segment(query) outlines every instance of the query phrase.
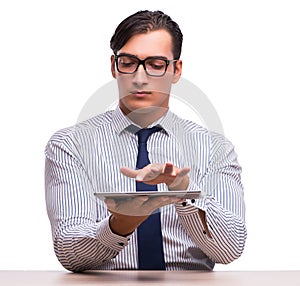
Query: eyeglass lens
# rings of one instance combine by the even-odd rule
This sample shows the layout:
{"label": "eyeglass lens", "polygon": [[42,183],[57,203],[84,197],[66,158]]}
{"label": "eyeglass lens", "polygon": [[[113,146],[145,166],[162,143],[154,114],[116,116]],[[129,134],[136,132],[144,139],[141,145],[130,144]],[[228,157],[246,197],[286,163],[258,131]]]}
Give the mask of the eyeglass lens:
{"label": "eyeglass lens", "polygon": [[[165,60],[157,58],[148,58],[147,60],[146,58],[144,65],[148,74],[150,75],[159,76],[163,75],[165,73],[167,64]],[[134,57],[126,56],[118,56],[117,64],[118,66],[119,72],[128,73],[133,73],[137,71],[139,63],[140,63],[138,59]]]}

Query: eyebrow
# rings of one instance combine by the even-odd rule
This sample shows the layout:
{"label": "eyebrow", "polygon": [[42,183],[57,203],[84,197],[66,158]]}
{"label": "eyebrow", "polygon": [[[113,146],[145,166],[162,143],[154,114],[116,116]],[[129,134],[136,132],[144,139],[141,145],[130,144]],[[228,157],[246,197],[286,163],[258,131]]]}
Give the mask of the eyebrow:
{"label": "eyebrow", "polygon": [[[136,55],[135,55],[127,53],[119,53],[121,54],[116,54],[116,56],[127,56],[136,58],[140,60],[142,60]],[[168,60],[168,58],[164,56],[159,56],[155,55],[157,56],[149,56],[143,59],[144,60],[150,58],[156,58]]]}

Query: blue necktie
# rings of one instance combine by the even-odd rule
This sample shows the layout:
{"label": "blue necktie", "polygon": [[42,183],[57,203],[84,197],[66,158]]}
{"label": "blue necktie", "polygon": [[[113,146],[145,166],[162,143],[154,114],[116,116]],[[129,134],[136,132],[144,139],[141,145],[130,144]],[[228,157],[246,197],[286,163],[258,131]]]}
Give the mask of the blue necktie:
{"label": "blue necktie", "polygon": [[[139,226],[137,230],[138,242],[138,261],[140,270],[165,270],[165,265],[163,249],[162,236],[161,231],[160,212],[156,211],[156,212],[152,214]],[[144,129],[139,130],[136,134],[138,135],[138,155],[136,167],[140,169],[144,167],[150,163],[148,156],[147,141],[150,135],[163,129],[155,126],[155,127]],[[136,182],[136,191],[157,191],[157,185],[149,185],[142,182]]]}

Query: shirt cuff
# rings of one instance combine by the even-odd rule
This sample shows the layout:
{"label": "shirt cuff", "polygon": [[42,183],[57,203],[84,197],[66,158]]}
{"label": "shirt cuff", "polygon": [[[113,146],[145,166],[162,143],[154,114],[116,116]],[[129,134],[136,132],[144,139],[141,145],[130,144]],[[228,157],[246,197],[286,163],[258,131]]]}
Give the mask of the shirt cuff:
{"label": "shirt cuff", "polygon": [[125,236],[120,236],[112,232],[109,225],[109,216],[102,221],[98,225],[96,237],[102,245],[104,245],[114,251],[120,252],[122,250],[127,246],[130,239],[131,235]]}
{"label": "shirt cuff", "polygon": [[[206,193],[201,192],[199,199],[193,200],[187,199],[187,200],[183,202],[177,203],[175,205],[176,210],[179,215],[188,215],[196,213],[198,213],[198,209],[200,209],[206,212],[211,202],[212,198],[206,195],[204,194]],[[199,187],[195,182],[191,181],[190,181],[188,186],[187,191],[198,191]]]}
{"label": "shirt cuff", "polygon": [[207,222],[207,226],[212,237],[212,238],[208,235],[206,229],[203,224],[200,217],[199,210],[200,209],[204,211],[207,215],[208,208],[211,206],[212,198],[210,197],[202,197],[194,202],[196,203],[187,203],[189,202],[181,203],[176,203],[175,206],[176,211],[179,217],[184,224],[189,233],[192,234],[191,236],[198,240],[199,236],[203,237],[206,241],[214,242],[213,233],[211,227]]}
{"label": "shirt cuff", "polygon": [[176,210],[179,215],[190,215],[196,213],[198,213],[198,209],[200,209],[206,212],[211,204],[212,198],[213,197],[205,196],[204,196],[201,194],[199,199],[196,199],[193,203],[191,200],[187,200],[183,202],[176,203],[175,206]]}

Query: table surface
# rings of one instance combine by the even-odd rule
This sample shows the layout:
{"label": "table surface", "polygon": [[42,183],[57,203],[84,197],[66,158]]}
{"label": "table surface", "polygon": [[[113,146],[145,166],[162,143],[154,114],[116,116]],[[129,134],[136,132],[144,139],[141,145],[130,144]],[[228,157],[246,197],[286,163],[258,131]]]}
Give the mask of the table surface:
{"label": "table surface", "polygon": [[148,286],[153,285],[198,285],[247,286],[271,285],[274,286],[280,285],[293,286],[300,286],[300,271],[238,271],[234,272],[230,271],[215,271],[211,272],[187,271],[94,271],[78,274],[61,271],[0,271],[0,285],[6,286],[27,285],[35,286],[36,285],[50,286],[61,285],[121,285],[119,286],[146,285]]}

